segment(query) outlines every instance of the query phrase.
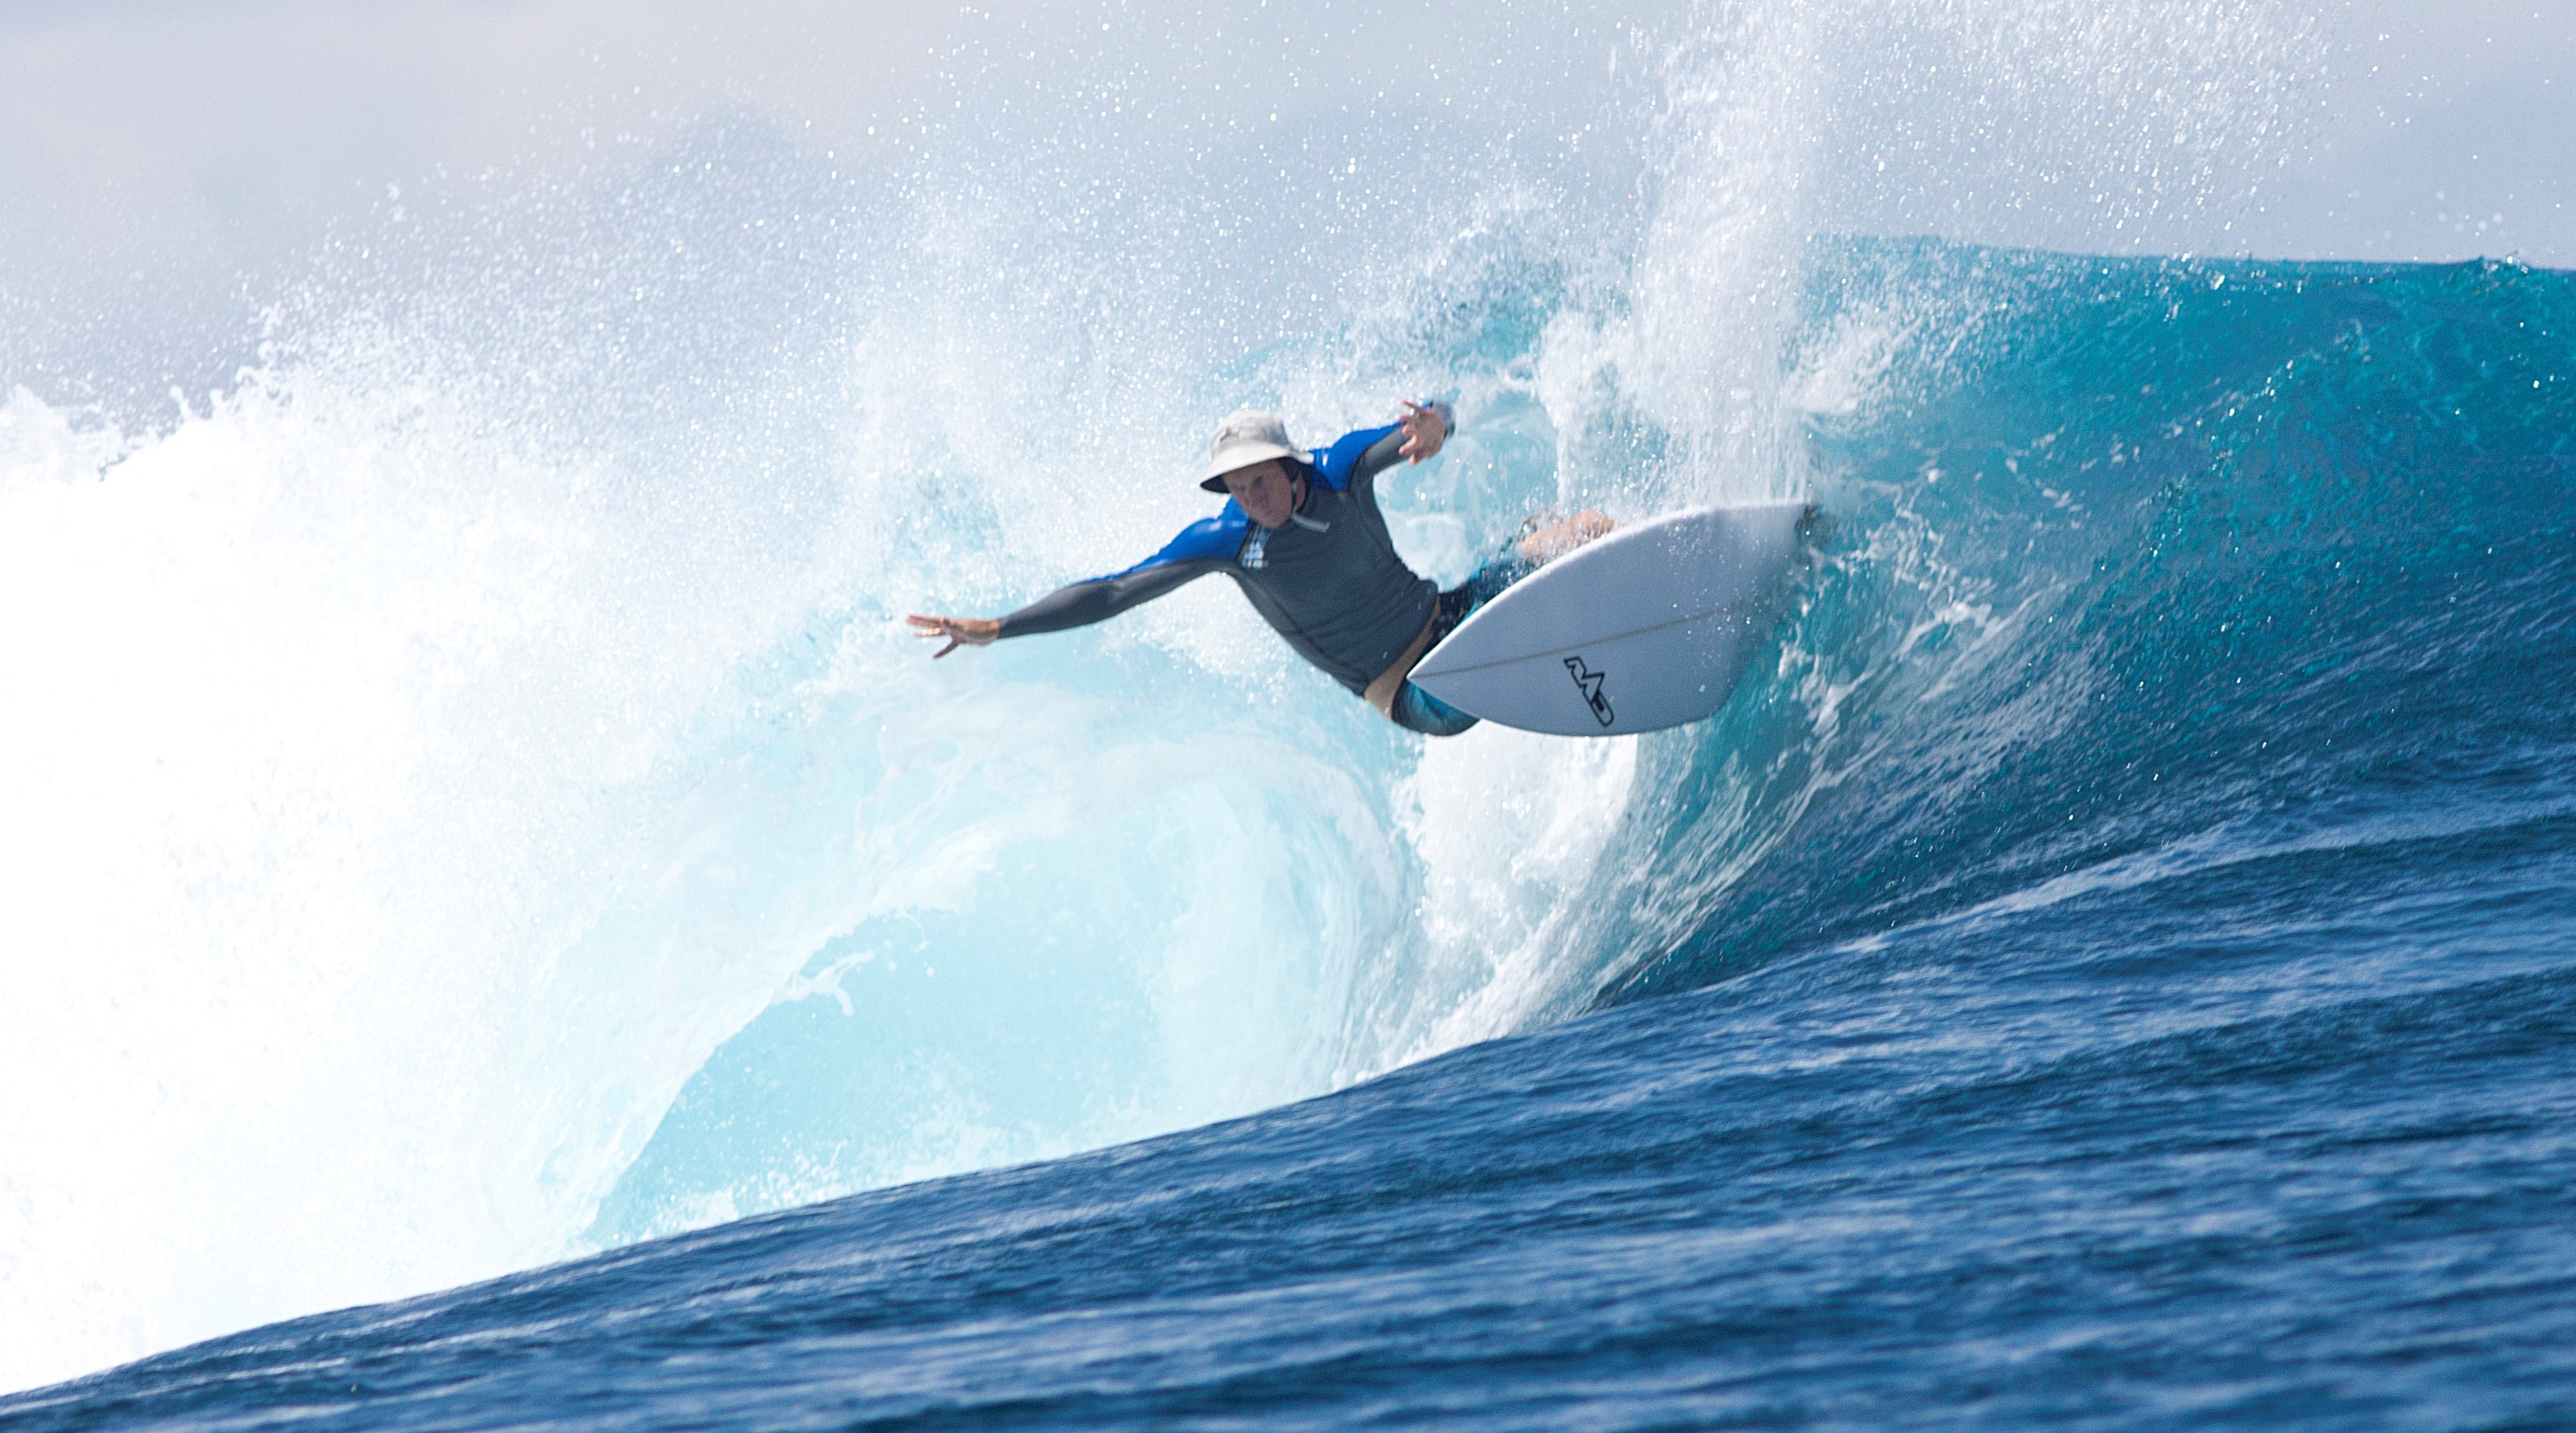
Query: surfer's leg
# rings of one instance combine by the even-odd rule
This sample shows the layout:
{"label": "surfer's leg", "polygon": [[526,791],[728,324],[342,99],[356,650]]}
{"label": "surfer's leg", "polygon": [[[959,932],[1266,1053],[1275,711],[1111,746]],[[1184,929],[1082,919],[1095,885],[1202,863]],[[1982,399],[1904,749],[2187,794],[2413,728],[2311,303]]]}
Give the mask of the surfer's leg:
{"label": "surfer's leg", "polygon": [[1470,608],[1492,600],[1500,592],[1546,563],[1614,529],[1615,522],[1600,512],[1587,509],[1568,517],[1558,517],[1552,510],[1533,514],[1467,582],[1443,595],[1443,599],[1464,598]]}
{"label": "surfer's leg", "polygon": [[[1476,724],[1478,719],[1443,702],[1396,674],[1411,670],[1412,660],[1406,660],[1380,677],[1364,695],[1390,719],[1406,729],[1430,736],[1453,736]],[[1433,617],[1425,629],[1425,649],[1445,638],[1482,600],[1471,583],[1437,595]],[[1391,695],[1381,684],[1394,683]]]}
{"label": "surfer's leg", "polygon": [[[1430,633],[1434,646],[1476,609],[1551,559],[1613,529],[1612,520],[1595,511],[1587,510],[1564,520],[1545,513],[1534,516],[1460,587],[1439,593]],[[1407,729],[1431,736],[1454,736],[1477,724],[1480,719],[1435,698],[1408,680],[1402,683],[1385,709],[1390,718]]]}
{"label": "surfer's leg", "polygon": [[1462,604],[1458,618],[1490,601],[1511,585],[1535,570],[1538,564],[1527,559],[1520,551],[1517,537],[1482,566],[1460,587],[1441,594],[1443,601]]}
{"label": "surfer's leg", "polygon": [[1479,718],[1454,708],[1406,680],[1399,688],[1388,714],[1397,724],[1415,732],[1431,736],[1454,736],[1478,724]]}

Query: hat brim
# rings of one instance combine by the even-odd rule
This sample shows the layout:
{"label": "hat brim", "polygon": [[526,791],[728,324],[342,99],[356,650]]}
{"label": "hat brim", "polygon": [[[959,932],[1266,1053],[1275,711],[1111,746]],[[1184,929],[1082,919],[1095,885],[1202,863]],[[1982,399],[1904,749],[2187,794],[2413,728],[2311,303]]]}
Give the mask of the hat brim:
{"label": "hat brim", "polygon": [[1199,484],[1204,490],[1214,493],[1224,493],[1228,490],[1223,480],[1226,474],[1276,459],[1285,459],[1298,464],[1305,464],[1309,455],[1299,449],[1263,442],[1250,442],[1230,446],[1214,458]]}

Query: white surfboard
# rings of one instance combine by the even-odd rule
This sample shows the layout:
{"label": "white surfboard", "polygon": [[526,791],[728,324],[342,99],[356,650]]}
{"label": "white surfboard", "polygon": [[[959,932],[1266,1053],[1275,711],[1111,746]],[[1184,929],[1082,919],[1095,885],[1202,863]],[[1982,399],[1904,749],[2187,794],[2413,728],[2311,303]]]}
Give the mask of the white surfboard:
{"label": "white surfboard", "polygon": [[1607,736],[1654,730],[1704,719],[1723,705],[1752,655],[1770,634],[1798,554],[1804,502],[1689,509],[1619,529],[1545,565],[1475,611],[1415,666],[1410,680],[1443,701],[1487,720],[1532,731],[1564,735]]}

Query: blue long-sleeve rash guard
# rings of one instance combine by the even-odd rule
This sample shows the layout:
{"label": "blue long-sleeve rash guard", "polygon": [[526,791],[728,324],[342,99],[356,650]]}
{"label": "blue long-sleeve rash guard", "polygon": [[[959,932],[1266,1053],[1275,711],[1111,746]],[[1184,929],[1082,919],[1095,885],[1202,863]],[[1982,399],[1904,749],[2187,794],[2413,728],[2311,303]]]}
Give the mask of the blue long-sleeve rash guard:
{"label": "blue long-sleeve rash guard", "polygon": [[1396,661],[1429,621],[1437,594],[1434,584],[1414,573],[1396,554],[1374,494],[1374,478],[1400,459],[1404,438],[1400,425],[1350,432],[1329,447],[1309,451],[1306,496],[1288,524],[1272,532],[1253,524],[1232,498],[1217,516],[1192,524],[1152,557],[1122,572],[1071,584],[999,620],[1002,638],[1069,629],[1101,621],[1210,573],[1223,572],[1234,579],[1256,610],[1300,655],[1357,694]]}

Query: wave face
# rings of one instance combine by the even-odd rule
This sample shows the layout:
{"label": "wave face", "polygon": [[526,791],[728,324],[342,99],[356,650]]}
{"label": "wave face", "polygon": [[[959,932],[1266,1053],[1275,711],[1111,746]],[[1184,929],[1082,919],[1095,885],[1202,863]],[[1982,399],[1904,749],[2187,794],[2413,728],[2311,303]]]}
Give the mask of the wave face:
{"label": "wave face", "polygon": [[1804,394],[1835,532],[1767,684],[1688,742],[1658,746],[1637,778],[1649,816],[1594,890],[1621,916],[1600,998],[1611,1003],[1709,984],[1794,951],[1869,945],[1928,924],[1978,921],[2135,886],[2173,891],[2250,882],[2339,939],[2359,939],[2392,863],[2457,842],[2550,843],[2571,791],[2559,766],[2569,707],[2552,678],[2576,652],[2558,615],[2569,573],[2569,278],[2497,263],[2420,268],[2099,259],[1873,242],[1824,245],[1797,349],[1820,378]]}
{"label": "wave face", "polygon": [[[898,157],[852,166],[745,115],[610,150],[567,181],[389,202],[271,308],[237,378],[159,420],[20,386],[0,408],[0,588],[13,693],[0,753],[11,1006],[0,1145],[0,1386],[34,1384],[252,1324],[586,1258],[463,1294],[243,1336],[7,1406],[14,1419],[177,1421],[276,1405],[363,1422],[477,1423],[602,1387],[649,1422],[891,1377],[882,1328],[934,1330],[906,1398],[953,1374],[1003,1401],[1051,1384],[1047,1328],[1115,1314],[1135,1360],[1069,1420],[1174,1417],[1227,1399],[1183,1347],[1225,1305],[1224,1359],[1292,1365],[1281,1421],[1394,1380],[1534,1420],[1637,1366],[1636,1421],[1709,1415],[1716,1388],[1778,1363],[1766,1406],[1877,1406],[1838,1377],[1883,1352],[1933,1384],[2024,1347],[2113,1359],[2063,1406],[2245,1369],[2194,1338],[2491,1287],[2495,1357],[2563,1335],[2535,1279],[2562,1259],[2565,1069],[2571,285],[2564,274],[2123,258],[1815,234],[1929,227],[2128,252],[2242,192],[2294,89],[2304,31],[2260,5],[2019,6],[1993,25],[1933,4],[1712,5],[1604,66],[1556,21],[1503,21],[1478,118],[1397,95],[1273,119],[1213,99],[1248,40],[1179,28],[1035,85],[1004,58],[962,98],[1009,98],[989,127],[918,116]],[[1388,493],[1400,545],[1449,580],[1532,509],[1812,494],[1825,521],[1778,642],[1716,722],[1638,741],[1411,740],[1293,663],[1232,595],[1206,584],[1107,627],[926,663],[902,612],[1000,609],[1147,551],[1205,507],[1185,474],[1210,414],[1267,402],[1319,438],[1432,392],[1459,402],[1459,444]],[[2485,1386],[2384,1320],[2315,1359],[2384,1360],[2391,1403]],[[1131,1149],[652,1239],[898,1183],[1066,1155],[1334,1095]],[[776,1331],[883,1306],[795,1379],[805,1342],[705,1332],[718,1305]],[[611,1328],[650,1333],[714,1371],[609,1376]],[[1390,1293],[1375,1335],[1315,1294],[1342,1276]],[[393,1369],[378,1385],[276,1372],[306,1358]],[[2394,1229],[2433,1275],[2368,1265]],[[533,1381],[466,1382],[502,1346]],[[2048,1229],[2090,1252],[2050,1286]]]}

